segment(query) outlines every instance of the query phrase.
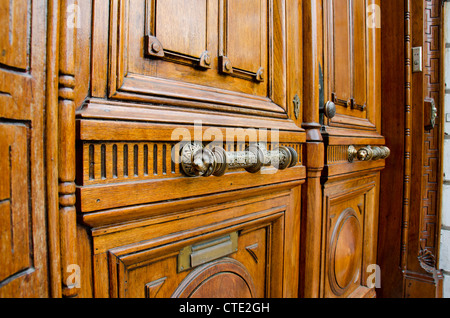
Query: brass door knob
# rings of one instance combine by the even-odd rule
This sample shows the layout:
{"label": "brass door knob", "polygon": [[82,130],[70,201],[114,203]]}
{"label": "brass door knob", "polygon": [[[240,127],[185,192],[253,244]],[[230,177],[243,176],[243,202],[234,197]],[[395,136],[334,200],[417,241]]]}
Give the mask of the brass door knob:
{"label": "brass door knob", "polygon": [[348,162],[352,162],[356,159],[363,161],[375,160],[384,159],[388,158],[390,154],[390,149],[385,146],[372,146],[374,147],[368,146],[362,147],[357,150],[352,144],[348,149]]}
{"label": "brass door knob", "polygon": [[259,143],[249,146],[245,151],[229,152],[225,151],[222,147],[215,147],[211,149],[206,148],[200,143],[193,142],[185,145],[181,150],[181,169],[188,177],[201,176],[207,177],[212,175],[217,176],[222,176],[229,169],[243,168],[250,173],[255,173],[260,171],[263,166],[273,166],[281,170],[295,166],[298,161],[298,155],[295,149],[291,147],[281,146],[274,150],[268,151],[264,144]]}
{"label": "brass door knob", "polygon": [[336,114],[336,106],[334,102],[330,101],[328,101],[320,111],[323,112],[323,113],[327,118],[332,119]]}

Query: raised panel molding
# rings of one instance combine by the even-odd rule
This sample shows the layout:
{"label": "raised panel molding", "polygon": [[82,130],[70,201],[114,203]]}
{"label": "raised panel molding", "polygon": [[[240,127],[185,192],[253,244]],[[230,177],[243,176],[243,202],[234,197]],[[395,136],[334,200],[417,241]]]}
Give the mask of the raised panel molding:
{"label": "raised panel molding", "polygon": [[[78,176],[80,185],[87,186],[97,184],[117,183],[131,181],[138,181],[151,179],[172,178],[176,178],[184,176],[180,169],[180,151],[181,147],[180,143],[170,142],[147,142],[137,141],[133,142],[119,141],[115,142],[105,141],[99,141],[97,142],[84,142],[82,148],[82,160],[81,170]],[[268,142],[267,147],[268,151],[279,146],[286,146],[294,148],[299,155],[297,164],[302,164],[302,159],[301,155],[302,145],[297,143],[275,143]],[[231,142],[220,144],[227,151],[243,151],[248,147],[249,143]],[[214,143],[205,144],[206,148],[210,149],[214,147]]]}
{"label": "raised panel molding", "polygon": [[[201,16],[199,24],[186,21],[188,25],[197,25],[193,30],[180,27],[193,6],[189,3],[184,3],[179,9],[168,12],[164,10],[158,11],[159,1],[149,0],[132,1],[126,0],[115,0],[111,2],[110,51],[109,84],[109,97],[115,99],[150,102],[159,104],[164,100],[166,104],[178,105],[184,99],[183,106],[227,111],[244,113],[248,110],[256,110],[264,112],[273,117],[286,118],[286,86],[287,76],[286,65],[281,62],[286,60],[285,21],[285,0],[270,0],[270,5],[260,7],[262,34],[257,48],[252,48],[252,56],[242,55],[243,48],[235,47],[248,45],[247,41],[234,43],[222,35],[222,46],[234,56],[229,57],[236,66],[233,72],[236,76],[224,76],[219,69],[218,45],[219,41],[218,16],[219,7],[217,1],[200,1],[198,6],[202,9],[195,8],[195,14]],[[180,41],[172,43],[172,39],[182,38],[176,31],[204,35],[206,38],[192,46],[193,52]],[[175,26],[180,25],[174,29],[168,21],[175,19]],[[258,68],[252,66],[256,57]],[[248,82],[249,75],[256,80]],[[176,5],[168,0],[167,5]],[[178,11],[186,6],[186,10]],[[236,35],[232,38],[241,38]],[[230,27],[234,25],[231,21]]]}
{"label": "raised panel molding", "polygon": [[360,218],[351,207],[344,210],[340,215],[333,229],[330,242],[329,261],[329,270],[328,272],[330,285],[333,292],[339,296],[343,294],[350,285],[358,280],[360,273],[359,263],[361,263],[362,241],[362,226],[360,222]]}
{"label": "raised panel molding", "polygon": [[[222,221],[222,225],[218,227],[213,224],[198,228],[194,231],[188,229],[162,237],[158,237],[111,249],[107,252],[110,276],[110,297],[208,297],[214,289],[216,295],[224,297],[279,297],[280,292],[282,269],[283,241],[284,215],[283,206],[271,211],[261,211],[255,210],[253,215],[243,218],[236,218],[228,225]],[[237,249],[228,256],[214,259],[188,270],[179,271],[177,262],[181,250],[187,246],[209,241],[230,233],[230,231],[238,231]],[[246,246],[259,247],[254,252],[255,256],[249,254]],[[181,221],[173,220],[181,230],[185,225]],[[155,230],[165,226],[154,224]],[[197,218],[199,222],[203,222],[203,218]],[[228,288],[222,288],[227,284],[231,284]],[[239,223],[239,219],[245,222]]]}
{"label": "raised panel molding", "polygon": [[330,100],[336,104],[336,115],[331,119],[326,119],[328,126],[366,130],[380,130],[376,121],[380,108],[377,99],[377,79],[378,73],[376,56],[379,49],[378,39],[379,35],[379,29],[368,27],[366,21],[366,11],[367,1],[346,1],[328,0],[324,2],[324,52],[326,57],[324,66],[325,103]]}
{"label": "raised panel molding", "polygon": [[29,201],[29,191],[28,137],[27,139],[28,129],[25,125],[0,122],[0,169],[1,173],[0,180],[0,250],[2,257],[2,266],[0,266],[0,287],[10,282],[19,276],[23,272],[29,273],[29,270],[33,270],[32,244],[30,240],[31,236]]}
{"label": "raised panel molding", "polygon": [[28,58],[29,52],[29,45],[30,39],[29,35],[30,31],[30,19],[28,19],[28,14],[31,4],[29,0],[18,0],[14,1],[2,1],[0,5],[0,24],[2,25],[3,31],[0,35],[0,64],[4,65],[16,70],[24,71],[29,68],[29,62]]}
{"label": "raised panel molding", "polygon": [[367,286],[367,266],[375,263],[374,247],[376,243],[376,237],[371,236],[377,232],[377,220],[378,213],[374,204],[377,197],[376,192],[377,173],[371,175],[361,176],[354,179],[344,179],[326,184],[324,202],[325,216],[324,225],[325,237],[323,263],[324,273],[322,279],[323,297],[352,297],[356,295],[362,295],[369,296],[374,294],[374,290],[371,290],[372,286]]}
{"label": "raised panel molding", "polygon": [[[244,2],[237,0],[221,0],[219,6],[219,44],[220,68],[222,72],[230,74],[246,79],[263,82],[268,70],[267,63],[268,59],[267,52],[268,54],[267,45],[268,41],[272,42],[268,32],[274,23],[269,20],[271,15],[268,9],[273,7],[273,1],[261,0],[249,0]],[[251,34],[251,37],[242,37],[241,34]],[[254,22],[259,20],[259,24]]]}
{"label": "raised panel molding", "polygon": [[155,298],[157,295],[160,289],[165,282],[167,278],[168,277],[164,277],[162,278],[161,278],[146,284],[145,287],[146,293],[145,291],[146,298]]}
{"label": "raised panel molding", "polygon": [[[163,58],[169,61],[194,66],[192,67],[200,66],[209,68],[211,63],[211,58],[207,52],[209,61],[200,65],[202,61],[205,62],[205,57],[202,58],[203,53],[209,50],[207,37],[208,29],[208,9],[211,5],[209,0],[189,0],[182,3],[174,0],[146,0],[145,5],[146,10],[145,23],[146,36],[145,49],[146,54],[150,56]],[[196,23],[188,23],[194,21]]]}

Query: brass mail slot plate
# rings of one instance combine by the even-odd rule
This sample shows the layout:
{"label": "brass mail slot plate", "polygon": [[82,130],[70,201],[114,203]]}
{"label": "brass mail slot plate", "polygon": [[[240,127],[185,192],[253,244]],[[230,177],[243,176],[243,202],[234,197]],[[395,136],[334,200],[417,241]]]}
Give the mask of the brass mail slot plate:
{"label": "brass mail slot plate", "polygon": [[180,252],[178,256],[178,273],[209,262],[236,252],[238,249],[238,232],[233,232],[224,236],[185,247]]}

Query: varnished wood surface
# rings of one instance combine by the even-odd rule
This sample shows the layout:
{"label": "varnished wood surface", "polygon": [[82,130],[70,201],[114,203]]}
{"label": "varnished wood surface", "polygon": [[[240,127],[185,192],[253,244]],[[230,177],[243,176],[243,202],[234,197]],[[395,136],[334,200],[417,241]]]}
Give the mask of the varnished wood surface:
{"label": "varnished wood surface", "polygon": [[[418,210],[440,203],[428,193],[439,190],[430,173],[440,167],[428,164],[439,157],[439,150],[428,146],[439,144],[440,128],[430,132],[423,127],[423,96],[439,96],[435,67],[437,39],[424,26],[437,26],[439,15],[435,2],[390,1],[274,0],[193,0],[181,3],[173,0],[56,1],[4,2],[0,18],[11,30],[1,34],[0,79],[0,138],[2,176],[0,180],[1,240],[0,295],[7,297],[335,297],[440,296],[441,276],[429,273],[437,248],[438,209],[429,217]],[[292,147],[298,154],[297,162],[284,171],[269,166],[254,174],[235,168],[218,177],[187,177],[175,160],[186,135],[210,148],[219,137],[226,152],[243,151],[252,142],[266,142],[270,150],[280,146]],[[387,160],[349,161],[349,147],[385,146],[392,150]],[[409,62],[411,46],[434,44],[424,54],[428,72],[412,75]],[[179,267],[182,250],[206,245],[207,260],[188,269]],[[380,264],[383,290],[369,284],[369,264]],[[337,113],[333,118],[324,117],[321,102],[334,101]],[[237,250],[228,250],[230,236],[237,237]],[[376,25],[380,8],[383,33]],[[423,197],[410,197],[424,190]]]}
{"label": "varnished wood surface", "polygon": [[[425,97],[433,96],[437,100],[441,100],[442,92],[440,63],[442,46],[440,44],[442,35],[440,29],[441,6],[437,2],[394,1],[382,4],[382,12],[385,17],[383,27],[398,30],[398,32],[386,33],[384,41],[391,43],[390,48],[384,47],[382,52],[383,64],[396,65],[395,69],[383,68],[383,110],[388,108],[393,116],[383,116],[383,131],[387,141],[395,145],[392,154],[394,160],[386,163],[386,169],[382,174],[382,183],[390,182],[392,190],[382,187],[380,205],[380,229],[378,254],[382,268],[392,268],[392,271],[382,271],[382,287],[379,294],[383,297],[410,297],[415,298],[442,297],[442,277],[438,265],[439,228],[440,200],[439,179],[442,175],[439,166],[442,153],[440,122],[433,131],[426,128],[425,113]],[[423,72],[413,72],[410,60],[412,56],[411,47],[422,47],[424,51],[423,63],[424,67]],[[405,105],[400,108],[393,108],[388,105]],[[443,109],[437,103],[440,114]],[[403,199],[402,203],[397,199],[400,195]],[[403,19],[400,11],[406,12]],[[403,88],[402,82],[406,84]]]}
{"label": "varnished wood surface", "polygon": [[[302,156],[306,133],[301,127],[303,104],[296,111],[293,101],[295,95],[302,96],[299,86],[302,82],[301,44],[302,25],[299,1],[252,1],[244,4],[239,1],[196,1],[196,5],[168,1],[143,1],[122,1],[79,3],[83,18],[92,17],[93,46],[89,48],[93,65],[77,59],[75,81],[81,85],[75,87],[77,143],[77,209],[80,225],[77,234],[80,238],[78,253],[93,277],[82,276],[89,285],[80,290],[80,297],[151,297],[190,296],[213,297],[222,295],[216,284],[229,281],[247,287],[253,280],[255,288],[230,290],[230,294],[257,297],[297,297],[299,279],[300,189],[307,175]],[[183,174],[178,164],[172,161],[172,150],[179,151],[176,145],[184,136],[172,134],[179,130],[206,143],[223,136],[227,151],[243,151],[249,142],[264,141],[272,148],[281,145],[291,146],[300,154],[295,166],[282,172],[269,167],[260,173],[250,174],[241,169],[227,172],[223,177],[189,178]],[[179,273],[172,265],[184,243],[232,231],[232,227],[239,231],[239,242],[245,242],[231,261],[212,259],[207,267]],[[87,22],[81,25],[76,34],[75,56],[85,53],[91,29]],[[222,273],[238,267],[243,269],[239,277],[249,276],[247,282],[236,280],[236,276]],[[192,294],[192,290],[200,283],[204,288]],[[92,97],[86,88],[86,82],[92,86]],[[148,277],[151,272],[162,276]]]}
{"label": "varnished wood surface", "polygon": [[0,36],[0,45],[2,53],[0,59],[0,130],[1,174],[0,185],[1,233],[0,246],[2,257],[0,264],[0,297],[48,297],[50,293],[48,282],[48,261],[46,213],[46,182],[45,169],[47,162],[45,147],[46,143],[45,119],[46,103],[45,105],[46,15],[45,1],[32,1],[2,2],[0,13],[0,21],[5,27]]}

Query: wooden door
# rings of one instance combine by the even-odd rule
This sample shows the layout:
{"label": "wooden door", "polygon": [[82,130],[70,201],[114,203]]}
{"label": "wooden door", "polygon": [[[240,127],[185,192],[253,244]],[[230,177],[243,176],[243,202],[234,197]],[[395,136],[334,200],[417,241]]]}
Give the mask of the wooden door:
{"label": "wooden door", "polygon": [[[324,147],[322,151],[318,147],[315,156],[323,158],[323,167],[320,177],[322,189],[322,202],[316,203],[315,208],[310,213],[317,213],[317,209],[321,209],[322,215],[307,217],[304,230],[311,243],[304,245],[308,249],[321,251],[315,257],[316,269],[310,267],[310,273],[316,278],[305,282],[303,294],[308,297],[374,297],[376,293],[376,281],[372,279],[377,263],[376,255],[378,214],[378,202],[380,183],[380,173],[389,154],[389,149],[385,147],[385,138],[381,135],[380,118],[381,113],[380,68],[380,30],[377,22],[379,18],[379,1],[361,0],[325,0],[319,4],[316,3],[318,14],[317,18],[318,30],[323,30],[323,59],[317,59],[320,114],[319,120]],[[303,265],[308,269],[308,259]],[[317,49],[320,54],[321,45]]]}
{"label": "wooden door", "polygon": [[0,209],[0,252],[2,256],[0,263],[0,297],[45,297],[49,295],[47,275],[47,255],[45,194],[44,163],[44,134],[45,32],[45,1],[3,1],[0,5],[0,21],[2,25],[0,36]]}
{"label": "wooden door", "polygon": [[[443,151],[444,102],[445,82],[443,78],[443,57],[444,45],[443,34],[444,12],[442,4],[436,1],[413,2],[415,1],[394,1],[383,3],[382,14],[387,18],[382,21],[382,27],[392,31],[383,35],[390,46],[382,50],[383,64],[394,65],[393,69],[383,68],[383,103],[385,109],[394,111],[382,119],[386,138],[401,146],[393,149],[392,158],[382,175],[382,181],[389,182],[395,191],[385,188],[380,192],[382,210],[380,216],[380,240],[378,252],[382,267],[394,270],[381,272],[382,287],[380,291],[381,297],[427,298],[442,297],[444,276],[439,266],[440,222],[441,214],[443,171],[442,165]],[[423,52],[415,61],[421,62],[422,68],[415,68],[413,63],[408,63],[413,57],[413,49]],[[397,83],[394,87],[387,83]],[[397,108],[392,105],[404,105]]]}
{"label": "wooden door", "polygon": [[[302,128],[301,13],[299,1],[271,0],[188,0],[115,0],[78,2],[81,23],[76,31],[74,54],[62,53],[68,58],[74,55],[73,81],[73,100],[77,108],[76,183],[77,187],[78,239],[77,257],[81,267],[82,282],[78,296],[112,297],[295,297],[298,293],[298,278],[300,215],[300,190],[306,176],[302,157],[305,132]],[[248,166],[248,156],[256,159],[264,167]],[[226,163],[214,161],[222,155],[228,158]],[[91,60],[83,57],[90,53]]]}

